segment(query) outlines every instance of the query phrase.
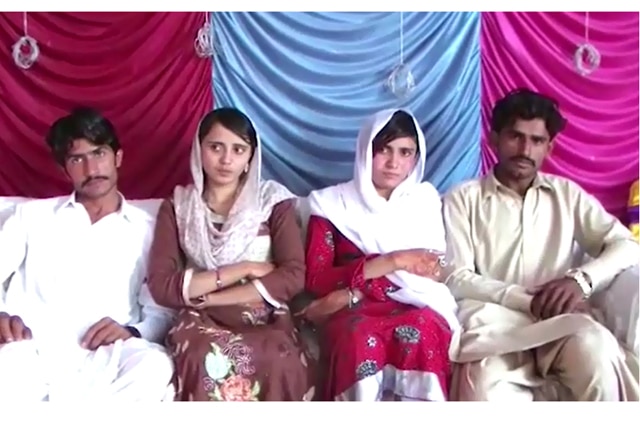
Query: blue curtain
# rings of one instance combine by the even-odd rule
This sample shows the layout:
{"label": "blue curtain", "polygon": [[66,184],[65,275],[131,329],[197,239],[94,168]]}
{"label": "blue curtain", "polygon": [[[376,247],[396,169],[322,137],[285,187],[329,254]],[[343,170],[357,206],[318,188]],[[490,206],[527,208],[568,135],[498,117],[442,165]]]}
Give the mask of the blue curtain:
{"label": "blue curtain", "polygon": [[416,115],[427,138],[427,171],[425,176],[442,192],[460,181],[477,176],[480,170],[480,100],[479,13],[404,13],[403,51],[405,64],[409,66],[416,80],[415,90],[404,100],[400,100],[383,86],[394,67],[400,63],[400,13],[260,13],[216,12],[211,15],[218,50],[213,69],[215,107],[234,106],[242,110],[252,119],[263,141],[263,164],[266,177],[282,182],[298,195],[306,195],[311,190],[351,179],[357,133],[365,117],[381,109],[393,107],[406,107]]}

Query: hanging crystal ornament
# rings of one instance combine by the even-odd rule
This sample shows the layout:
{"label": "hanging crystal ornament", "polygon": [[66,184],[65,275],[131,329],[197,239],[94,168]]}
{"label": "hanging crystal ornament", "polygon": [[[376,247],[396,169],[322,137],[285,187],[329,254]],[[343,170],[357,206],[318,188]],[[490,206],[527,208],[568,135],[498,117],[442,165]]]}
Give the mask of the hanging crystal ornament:
{"label": "hanging crystal ornament", "polygon": [[386,84],[386,86],[397,98],[402,99],[407,97],[412,92],[415,87],[415,80],[409,67],[401,63],[394,68],[388,78]]}
{"label": "hanging crystal ornament", "polygon": [[206,12],[205,15],[205,22],[201,28],[198,31],[196,38],[194,42],[194,48],[198,57],[202,58],[206,58],[211,57],[215,54],[215,37],[212,24],[209,20],[210,13]]}
{"label": "hanging crystal ornament", "polygon": [[592,73],[600,67],[601,56],[596,47],[589,42],[589,12],[586,12],[585,23],[585,42],[579,45],[574,54],[574,66],[577,72],[582,76],[586,76]]}
{"label": "hanging crystal ornament", "polygon": [[32,37],[28,35],[27,12],[23,12],[23,27],[24,35],[18,39],[12,47],[12,56],[15,64],[19,67],[25,70],[31,68],[38,58],[40,53],[37,41]]}
{"label": "hanging crystal ornament", "polygon": [[413,91],[416,85],[415,80],[410,68],[404,63],[404,43],[403,36],[404,30],[403,12],[400,12],[400,63],[394,67],[386,81],[385,87],[399,99],[404,99]]}

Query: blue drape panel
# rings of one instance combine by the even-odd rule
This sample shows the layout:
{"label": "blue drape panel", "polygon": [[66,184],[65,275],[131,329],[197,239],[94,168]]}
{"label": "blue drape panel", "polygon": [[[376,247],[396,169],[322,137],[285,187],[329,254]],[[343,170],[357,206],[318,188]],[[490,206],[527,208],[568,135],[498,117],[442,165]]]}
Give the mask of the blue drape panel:
{"label": "blue drape panel", "polygon": [[263,140],[263,163],[266,176],[282,182],[299,195],[306,195],[310,190],[351,179],[357,133],[365,117],[383,108],[406,107],[414,113],[421,124],[427,140],[427,178],[442,191],[462,180],[477,176],[480,170],[480,100],[479,13],[404,13],[404,58],[416,80],[416,89],[402,102],[384,88],[384,81],[400,60],[400,13],[260,13],[216,12],[211,15],[219,51],[214,64],[214,102],[216,106],[234,106],[244,111],[254,122]]}

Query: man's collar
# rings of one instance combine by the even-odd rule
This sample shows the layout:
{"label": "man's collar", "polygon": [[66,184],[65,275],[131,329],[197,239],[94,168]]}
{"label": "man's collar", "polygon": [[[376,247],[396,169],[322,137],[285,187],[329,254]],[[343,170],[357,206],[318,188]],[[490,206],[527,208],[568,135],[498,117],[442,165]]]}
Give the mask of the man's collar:
{"label": "man's collar", "polygon": [[[120,206],[117,213],[127,220],[131,222],[138,220],[143,217],[146,221],[146,214],[130,204],[122,194],[118,192],[121,201]],[[75,208],[82,205],[76,199],[76,193],[74,190],[63,202],[58,209],[69,207]]]}
{"label": "man's collar", "polygon": [[[498,180],[495,175],[495,167],[483,177],[482,188],[483,199],[498,194],[501,188],[504,190],[512,191]],[[537,173],[536,177],[533,182],[530,188],[541,189],[552,191],[554,191],[554,188],[543,173]]]}

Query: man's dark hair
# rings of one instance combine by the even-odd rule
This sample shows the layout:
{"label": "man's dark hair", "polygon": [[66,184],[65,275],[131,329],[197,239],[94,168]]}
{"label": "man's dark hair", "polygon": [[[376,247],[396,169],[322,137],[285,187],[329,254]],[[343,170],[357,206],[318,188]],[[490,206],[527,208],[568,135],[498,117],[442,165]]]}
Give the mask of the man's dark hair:
{"label": "man's dark hair", "polygon": [[493,109],[491,119],[491,131],[499,133],[504,129],[511,126],[518,120],[526,120],[541,119],[545,122],[545,126],[550,137],[552,139],[565,128],[567,121],[560,113],[557,102],[553,99],[549,97],[525,88],[519,88],[511,92],[501,99],[496,102]]}
{"label": "man's dark hair", "polygon": [[46,141],[51,150],[54,157],[59,164],[64,164],[68,154],[75,140],[85,139],[95,146],[107,145],[116,153],[121,147],[115,131],[113,124],[98,111],[89,107],[77,107],[68,115],[56,120],[50,128],[46,137]]}

